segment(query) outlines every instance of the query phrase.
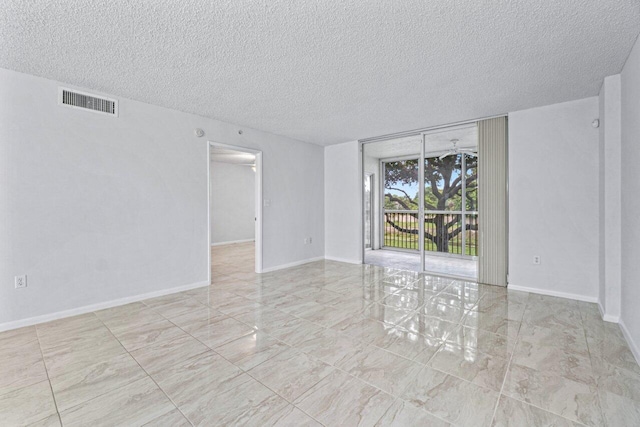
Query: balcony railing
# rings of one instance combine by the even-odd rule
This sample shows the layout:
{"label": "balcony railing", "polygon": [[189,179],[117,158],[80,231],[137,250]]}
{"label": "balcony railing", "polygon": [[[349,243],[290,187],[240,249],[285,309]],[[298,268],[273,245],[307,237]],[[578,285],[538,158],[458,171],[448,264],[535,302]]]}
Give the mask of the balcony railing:
{"label": "balcony railing", "polygon": [[[426,211],[424,215],[424,247],[426,252],[437,252],[465,256],[476,256],[478,252],[478,212],[446,211]],[[394,210],[384,210],[384,247],[414,250],[419,250],[419,211]]]}

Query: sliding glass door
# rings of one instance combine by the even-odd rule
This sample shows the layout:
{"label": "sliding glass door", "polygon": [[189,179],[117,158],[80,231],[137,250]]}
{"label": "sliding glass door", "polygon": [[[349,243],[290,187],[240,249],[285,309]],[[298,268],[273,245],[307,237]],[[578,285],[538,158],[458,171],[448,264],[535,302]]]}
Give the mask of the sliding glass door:
{"label": "sliding glass door", "polygon": [[[379,253],[377,257],[386,257],[392,265],[438,274],[475,279],[477,275],[478,231],[477,126],[472,125],[436,130],[416,136],[392,141],[386,146],[375,142],[363,155],[363,163],[368,171],[374,170],[373,162],[379,162],[379,194],[377,200],[381,209],[376,213],[379,220],[376,224],[377,247],[395,252]],[[365,249],[370,248],[370,226],[366,219],[371,209],[369,195],[372,184],[365,174],[364,202],[365,218]]]}
{"label": "sliding glass door", "polygon": [[[477,277],[478,233],[478,225],[477,134],[475,126],[460,129],[424,134],[423,159],[424,219],[423,270],[431,271],[437,268],[440,272],[457,276]],[[438,143],[447,148],[444,152],[436,149]],[[439,261],[437,256],[448,257],[449,261]],[[452,135],[457,137],[449,139]]]}

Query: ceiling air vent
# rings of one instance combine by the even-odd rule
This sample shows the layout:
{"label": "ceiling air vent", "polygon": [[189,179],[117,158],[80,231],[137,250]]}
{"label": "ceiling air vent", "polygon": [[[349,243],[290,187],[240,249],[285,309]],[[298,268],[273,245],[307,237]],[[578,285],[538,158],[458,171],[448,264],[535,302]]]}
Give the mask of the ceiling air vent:
{"label": "ceiling air vent", "polygon": [[118,113],[118,106],[116,100],[100,97],[90,94],[64,88],[60,88],[59,93],[59,103],[66,106],[83,109],[90,111],[117,117]]}

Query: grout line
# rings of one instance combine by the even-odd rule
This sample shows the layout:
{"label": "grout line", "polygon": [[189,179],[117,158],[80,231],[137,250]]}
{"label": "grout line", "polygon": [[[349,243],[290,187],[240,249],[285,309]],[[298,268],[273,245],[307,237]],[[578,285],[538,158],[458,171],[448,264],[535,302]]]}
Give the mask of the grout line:
{"label": "grout line", "polygon": [[[411,385],[411,381],[399,392],[395,395],[381,388],[377,385],[370,382],[367,379],[361,378],[335,365],[331,365],[337,370],[367,385],[372,387],[381,392],[395,398],[394,402],[401,399],[403,402],[407,402],[401,397],[404,392]],[[404,358],[404,360],[408,360],[412,363],[421,367],[416,374],[417,375],[426,368],[440,371],[425,364]],[[368,344],[365,346],[371,346],[396,356],[395,354],[373,344]],[[427,411],[423,407],[418,406],[419,409],[430,414],[431,415],[448,423],[449,422]],[[458,378],[466,382],[470,381]],[[445,375],[450,375],[444,372],[443,372]],[[442,344],[438,347],[440,348]],[[435,356],[435,352],[433,357]],[[384,416],[384,414],[380,417]]]}
{"label": "grout line", "polygon": [[[89,399],[71,406],[63,411],[64,412],[77,407],[85,404],[114,391],[133,383],[142,379],[141,377],[136,379],[130,380],[119,386],[113,389],[105,391],[105,392],[93,397]],[[103,325],[120,345],[123,349],[126,352],[113,357],[115,358],[121,356],[126,353],[137,363],[135,359],[127,350],[122,344],[118,338],[116,338],[108,327],[102,323]],[[148,375],[144,369],[142,370]],[[98,318],[98,320],[103,321]]]}
{"label": "grout line", "polygon": [[[351,377],[356,379],[374,388],[379,391],[389,395],[393,397],[397,397],[386,391],[379,388],[379,387],[353,375],[346,371],[334,365],[328,363],[316,358],[294,345],[292,345],[262,330],[263,333],[269,336],[279,342],[281,342],[289,347],[289,348],[304,354],[329,366],[336,370],[340,371]],[[245,371],[244,369],[240,368],[241,369],[255,380],[264,386],[307,415],[321,424],[319,420],[316,419],[312,416],[294,404],[295,400],[294,401],[290,401],[273,389],[259,380],[248,372],[249,370]],[[306,321],[320,327],[324,329],[331,329],[307,320],[271,307],[268,307],[278,311],[295,318]],[[327,375],[315,383],[303,392],[299,397],[300,397],[319,383],[325,379],[329,375]],[[266,360],[251,368],[252,369],[265,363],[278,355],[274,355],[273,357]],[[236,320],[250,327],[254,327],[232,316],[229,316]],[[346,335],[334,330],[337,333],[344,337]],[[376,346],[373,346],[381,350],[386,351],[386,350]],[[232,342],[245,337],[240,337],[230,342]],[[419,364],[420,363],[411,361],[413,363]],[[409,359],[403,358],[407,361]],[[225,345],[229,343],[225,343]],[[394,353],[388,352],[392,354]],[[221,355],[223,358],[225,357]]]}
{"label": "grout line", "polygon": [[[295,400],[304,395],[308,391],[314,387],[332,373],[330,372],[308,388],[303,391],[298,397],[291,401],[286,398],[279,393],[271,387],[261,381],[257,378],[250,374],[249,371],[263,364],[277,356],[278,355],[274,355],[274,356],[262,362],[257,365],[246,371],[234,364],[238,368],[243,370],[243,373],[250,376],[253,380],[259,383],[268,389],[288,403],[290,405],[296,408],[315,421],[324,426],[325,425],[302,409],[295,405]],[[287,344],[289,348],[294,349],[302,353],[299,349],[296,348]],[[324,363],[333,368],[333,366],[326,363],[318,359],[320,362]],[[272,338],[277,340],[277,338],[273,337]]]}
{"label": "grout line", "polygon": [[[199,354],[203,354],[209,351],[217,355],[241,371],[241,375],[247,375],[270,390],[275,394],[284,400],[289,404],[293,404],[276,392],[261,382],[256,379],[252,376],[246,371],[229,360],[219,353],[215,351],[215,349],[211,347],[199,339],[171,321],[171,320],[160,313],[156,312],[157,313],[182,331],[196,340],[206,347],[208,348],[208,350]],[[203,306],[211,310],[222,313],[224,315],[248,326],[250,326],[245,323],[240,321],[232,316],[230,316],[204,303]],[[244,338],[251,334],[248,334],[241,337],[239,337],[226,343],[221,344],[217,347],[223,346],[240,339]],[[182,413],[181,408],[172,401],[178,410]],[[242,385],[241,384],[229,390],[230,391]],[[155,308],[147,307],[152,310],[155,311]],[[217,323],[216,321],[211,324]],[[198,302],[202,304],[199,300]],[[159,389],[161,387],[158,385]],[[186,416],[184,417],[188,420]]]}
{"label": "grout line", "polygon": [[[595,384],[595,394],[601,419],[604,423],[605,420],[604,411],[602,407],[600,389],[600,377],[596,375],[594,371],[594,367],[592,355],[592,351],[587,334],[583,314],[583,310],[581,304],[579,304],[578,309],[580,316],[585,342],[589,356],[589,360]],[[604,322],[603,320],[600,321]]]}
{"label": "grout line", "polygon": [[[158,388],[191,425],[193,426],[193,424],[186,416],[182,411],[160,386],[156,381],[142,366],[133,355],[129,352],[106,324],[97,316],[98,320],[99,320],[109,332],[118,342],[129,356],[154,383]],[[144,346],[135,350],[141,349],[149,346]],[[132,381],[124,385],[130,384],[136,381]],[[124,387],[121,386],[113,390]],[[113,391],[112,389],[108,392]],[[170,410],[166,413],[171,412]],[[170,340],[170,342],[174,340]],[[167,415],[166,414],[161,415]]]}
{"label": "grout line", "polygon": [[41,357],[42,363],[44,367],[47,378],[49,384],[52,397],[57,414],[61,424],[62,425],[61,415],[58,409],[58,406],[56,398],[51,382],[45,360],[40,339],[37,325],[34,325],[35,330]]}
{"label": "grout line", "polygon": [[296,409],[297,409],[322,426],[324,426],[326,427],[327,425],[323,423],[319,420],[308,413],[295,404],[290,404]]}
{"label": "grout line", "polygon": [[506,367],[505,374],[500,391],[499,390],[498,398],[496,402],[491,421],[491,425],[494,423],[500,401],[503,395],[504,389],[506,382],[511,366],[513,359],[514,354],[515,354],[520,337],[520,331],[525,314],[527,309],[528,303],[528,296],[527,298],[527,302],[525,302],[525,306],[518,326],[518,329],[512,351],[508,362]]}
{"label": "grout line", "polygon": [[[550,414],[554,415],[571,422],[582,426],[583,424],[578,421],[572,420],[560,414],[523,400],[520,398],[505,394],[501,390],[501,396],[504,396],[520,402],[526,405],[533,407]],[[514,350],[513,354],[515,354],[515,350],[517,345],[520,338],[520,330],[522,326],[525,322],[524,319],[528,306],[528,301],[525,306],[520,324],[517,338],[516,343],[514,346]],[[549,329],[549,328],[542,326],[535,326],[544,329]],[[585,341],[586,339],[586,331],[583,326],[583,332],[585,332]],[[582,320],[582,315],[580,314],[581,325],[583,324]],[[537,369],[529,368],[538,372],[540,372]],[[578,305],[578,310],[580,313],[580,309]],[[509,367],[511,364],[510,360]],[[505,381],[506,383],[506,376]],[[601,407],[600,410],[601,413]]]}
{"label": "grout line", "polygon": [[582,423],[569,419],[564,416],[544,408],[540,407],[529,402],[524,401],[519,398],[508,395],[504,393],[504,386],[506,383],[506,379],[509,373],[515,352],[518,344],[520,340],[520,331],[523,323],[525,323],[523,319],[528,307],[528,301],[525,305],[521,319],[513,349],[505,374],[502,387],[499,396],[498,401],[494,410],[494,415],[492,419],[494,423],[500,399],[503,396],[520,402],[526,405],[533,407],[550,414],[554,415],[571,422],[579,425],[583,425]]}
{"label": "grout line", "polygon": [[[398,399],[396,399],[410,404],[422,411],[452,426],[455,424],[445,419],[440,416],[434,414],[426,409],[420,405],[416,405],[407,400],[403,399],[402,395],[411,385],[411,380],[407,385],[402,391],[399,395]],[[424,364],[418,372],[416,373],[416,377],[423,371],[427,369],[434,370],[442,373],[446,375],[450,375],[450,374],[431,367],[425,364]],[[468,383],[469,381],[451,375],[453,377],[457,378]]]}
{"label": "grout line", "polygon": [[574,424],[581,426],[586,426],[586,425],[578,421],[573,420],[566,417],[557,413],[541,407],[531,403],[518,398],[504,394],[500,395],[519,402],[527,406],[530,406],[546,413],[548,413]]}
{"label": "grout line", "polygon": [[[314,387],[323,380],[331,374],[331,372],[321,378],[316,382],[312,385],[301,392],[299,396],[298,396],[292,400],[287,399],[271,387],[264,383],[254,376],[249,373],[249,371],[244,371],[244,373],[250,376],[254,380],[270,390],[291,405],[297,407],[294,402],[300,397],[304,395],[308,391]],[[303,410],[298,408],[304,413],[313,419],[320,422]],[[320,362],[324,363],[332,368],[334,368],[333,366],[321,361]],[[302,352],[294,347],[290,347],[296,350],[302,353]],[[265,361],[256,366],[256,367],[266,362]]]}
{"label": "grout line", "polygon": [[[0,398],[24,389],[28,387],[31,387],[42,382],[46,381],[45,379],[41,379],[41,380],[33,382],[29,384],[23,385],[19,387],[14,389],[10,389],[6,391],[0,392]],[[46,365],[44,364],[44,360],[40,346],[39,345],[39,350],[41,355],[41,359],[45,368],[45,374],[46,372]],[[34,341],[38,341],[37,337],[36,340],[32,340]],[[17,347],[15,348],[11,349],[15,350]],[[27,328],[29,327],[31,326],[27,326]],[[17,346],[19,347],[23,347],[21,346]],[[48,374],[47,377],[48,379]]]}
{"label": "grout line", "polygon": [[[498,395],[498,401],[496,402],[496,406],[494,410],[494,419],[496,412],[500,397],[503,393],[504,385],[506,381],[506,376],[508,373],[511,362],[517,343],[518,335],[519,337],[520,328],[518,328],[518,331],[516,335],[516,344],[514,344],[513,350],[510,355],[509,360],[507,367],[505,371],[505,378],[503,379],[503,383],[501,389],[501,390]],[[343,370],[339,368],[334,366],[335,369],[339,371],[343,372],[352,377],[357,379],[362,382],[371,386],[385,393],[388,393],[385,391],[380,389],[374,385],[367,382],[367,381],[360,378],[354,376]],[[332,329],[323,325],[319,325],[314,322],[310,322],[324,328],[328,329]],[[296,318],[300,318],[301,317],[285,312],[284,313]],[[430,367],[426,364],[420,369],[425,369],[426,367],[437,370],[437,369]],[[301,351],[300,349],[295,346],[291,346],[294,348],[299,351]],[[437,350],[432,357],[429,359],[432,360],[435,356],[437,352]],[[460,325],[465,325],[461,322],[458,322],[455,324]],[[376,346],[376,348],[379,348],[384,351],[389,351],[387,350]],[[470,381],[460,378],[459,379],[466,382]],[[394,402],[398,400],[402,400],[403,399],[397,398]],[[393,354],[397,356],[402,357],[401,355],[396,355],[394,352]],[[308,321],[310,321],[309,320],[302,318],[303,320]],[[343,335],[340,331],[335,331]],[[445,372],[444,373],[444,374],[449,375],[451,375]],[[399,292],[401,290],[399,290],[395,292]],[[543,410],[545,409],[540,408],[539,409]],[[275,309],[275,310],[280,311],[282,310],[279,310]],[[379,323],[383,323],[385,322],[381,322]],[[536,405],[532,405],[530,406],[534,406]],[[452,375],[453,376],[455,377],[455,375]],[[428,411],[424,411],[427,412],[428,414]],[[524,316],[524,311],[523,314]]]}
{"label": "grout line", "polygon": [[[93,314],[94,316],[103,326],[109,333],[118,343],[122,348],[126,354],[130,356],[142,369],[142,370],[155,384],[155,380],[141,367],[137,361],[123,345],[117,337],[113,333],[109,327],[95,314],[95,312],[88,313],[89,314]],[[138,378],[125,383],[113,389],[104,392],[92,398],[72,406],[64,410],[66,411],[94,400],[116,390],[131,384],[143,378]],[[165,392],[158,386],[163,393]],[[144,346],[139,349],[147,347],[148,346]],[[55,393],[54,395],[54,401],[55,399]],[[118,355],[114,357],[121,356]],[[153,344],[147,345],[149,346]],[[171,399],[169,399],[172,403]]]}
{"label": "grout line", "polygon": [[[242,371],[242,374],[246,374],[257,382],[261,384],[273,392],[285,401],[295,408],[301,411],[313,419],[316,419],[311,416],[304,411],[298,407],[293,403],[297,398],[292,401],[288,400],[253,376],[246,371],[223,356],[214,349],[193,335],[189,333],[162,314],[156,310],[156,309],[165,305],[153,308],[148,306],[143,302],[147,309],[149,309],[156,313],[169,322],[175,327],[181,330],[186,334],[190,336],[202,344],[208,349],[206,352],[210,351],[230,363],[237,368]],[[392,404],[389,408],[399,400],[406,402],[400,397],[404,392],[411,384],[411,379],[407,384],[397,395],[392,394],[386,391],[381,389],[365,380],[354,375],[334,365],[329,364],[325,362],[315,358],[312,354],[306,353],[296,346],[289,345],[289,344],[277,338],[270,335],[262,330],[262,332],[278,341],[278,342],[282,342],[289,347],[294,349],[302,353],[315,360],[319,360],[320,362],[332,367],[332,368],[345,374],[363,383],[368,385],[381,392],[389,395],[395,397],[395,399]],[[155,380],[140,364],[135,357],[133,357],[129,351],[125,348],[117,337],[113,333],[109,327],[93,312],[94,315],[109,332],[119,344],[123,347],[125,352],[135,361],[142,370],[157,386],[180,413],[188,420],[182,411],[171,399],[158,384]],[[446,335],[436,350],[426,363],[422,363],[416,362],[414,360],[405,358],[401,355],[399,355],[388,350],[377,346],[373,344],[367,344],[397,357],[401,357],[405,360],[409,360],[413,363],[420,366],[419,372],[426,369],[433,369],[437,371],[441,371],[432,367],[428,366],[428,364],[436,355],[442,348],[442,347],[446,341],[446,339],[449,334]],[[251,311],[243,313],[239,313],[234,315],[230,315],[223,312],[207,304],[205,304],[200,301],[195,299],[188,295],[188,298],[192,299],[208,309],[213,310],[222,314],[228,318],[234,319],[236,321],[253,328],[256,332],[254,325],[250,325],[236,318],[235,316],[240,316],[251,313]],[[300,319],[318,326],[324,329],[330,329],[344,337],[348,337],[348,335],[325,326],[308,320],[281,310],[276,309],[270,306],[264,306],[286,314],[296,319]],[[515,344],[514,346],[514,350],[511,354],[503,382],[501,390],[498,396],[498,403],[502,394],[502,390],[506,381],[506,376],[513,357],[513,353],[515,352]],[[306,393],[322,381],[328,377],[324,376],[303,392],[297,397],[300,397]],[[248,335],[245,335],[219,345],[216,348],[223,346],[241,339],[246,337]],[[463,322],[466,314],[457,322],[449,322],[456,325],[456,327],[464,326]],[[253,284],[243,279],[238,279],[232,276],[228,276],[241,283],[245,283],[248,285]],[[239,298],[244,298],[250,301],[255,302],[259,302],[252,299],[248,299],[242,295],[229,291]],[[137,350],[151,346],[157,344],[157,342],[148,344],[136,349]],[[111,390],[107,392],[88,400],[80,404],[83,404],[94,399],[112,391]],[[434,415],[422,408],[418,406],[421,410],[439,419],[442,419]],[[55,395],[52,388],[50,380],[49,379],[49,383],[54,400],[55,404]],[[430,296],[433,297],[443,293],[446,287],[439,292]],[[377,319],[370,319],[381,324],[386,325],[386,323]],[[277,356],[277,354],[272,357],[260,363],[256,367],[268,361]],[[380,301],[370,301],[367,305],[368,308],[372,304],[377,303]],[[40,350],[44,365],[44,359],[41,345],[39,340]],[[405,287],[399,289],[394,293],[399,293],[409,285],[406,285]],[[468,383],[472,383],[471,382],[460,377],[459,379]],[[173,338],[175,339],[168,340],[167,343],[170,343],[179,338]],[[494,411],[494,419],[497,409],[497,402]],[[444,374],[459,378],[454,375],[443,372]],[[519,334],[519,329],[518,331],[518,335],[516,335],[516,345]],[[363,311],[359,309],[356,315]],[[397,327],[397,325],[391,324],[392,327]],[[214,284],[210,284],[209,287],[216,285]],[[379,282],[384,279],[381,279],[376,282]],[[477,387],[482,387],[476,384],[475,384]],[[61,417],[60,416],[59,411],[57,416]],[[410,314],[406,316],[407,319],[410,315]],[[204,350],[200,355],[205,353]],[[394,342],[398,339],[402,337],[398,337]],[[324,288],[321,285],[320,289]],[[396,275],[401,273],[399,271]],[[482,297],[480,295],[479,301]],[[320,304],[325,306],[327,304]],[[414,312],[418,312],[415,309]],[[45,365],[45,371],[46,369],[46,363]],[[123,386],[117,387],[119,388]],[[384,416],[384,414],[380,417]],[[48,378],[48,371],[47,376]],[[56,409],[57,411],[57,404]]]}
{"label": "grout line", "polygon": [[[187,334],[196,340],[209,349],[206,351],[210,351],[219,356],[223,359],[234,366],[242,372],[240,375],[247,375],[257,382],[265,387],[281,398],[289,404],[295,407],[308,416],[319,423],[324,425],[301,409],[296,406],[290,401],[285,398],[276,391],[260,381],[245,370],[239,366],[232,362],[226,358],[221,354],[215,351],[215,349],[206,344],[174,323],[169,319],[160,313],[157,313],[161,316],[170,322],[176,327],[180,329]],[[258,331],[253,327],[239,320],[234,317],[221,312],[210,306],[203,303],[203,306],[215,311],[217,311],[233,319],[250,327],[254,328],[254,333]],[[250,334],[243,336],[237,338],[226,343],[221,344],[217,347],[220,347],[229,344],[238,340],[244,338]],[[282,342],[291,348],[295,348],[282,341],[281,341],[263,331],[267,335],[271,337],[280,342]],[[271,359],[278,355],[274,355],[274,356],[266,360],[251,368],[252,369]],[[181,408],[172,401],[178,410],[182,413]],[[324,377],[317,382],[323,381]],[[150,309],[155,311],[153,308],[149,307]],[[243,384],[241,384],[235,387],[239,387]],[[185,414],[185,418],[190,422],[186,416]],[[233,388],[228,391],[234,390]],[[316,385],[314,384],[310,389],[311,388]],[[158,385],[159,389],[161,387]],[[200,354],[204,354],[204,352]]]}

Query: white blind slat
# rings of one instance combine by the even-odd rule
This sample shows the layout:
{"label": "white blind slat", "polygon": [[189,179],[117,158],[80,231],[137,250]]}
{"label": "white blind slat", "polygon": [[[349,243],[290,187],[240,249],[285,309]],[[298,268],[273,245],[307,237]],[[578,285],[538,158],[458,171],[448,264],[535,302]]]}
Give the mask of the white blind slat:
{"label": "white blind slat", "polygon": [[508,164],[507,151],[507,117],[502,117],[478,121],[478,201],[480,242],[478,268],[478,279],[480,283],[502,286],[507,286],[508,249],[507,244],[507,168]]}

